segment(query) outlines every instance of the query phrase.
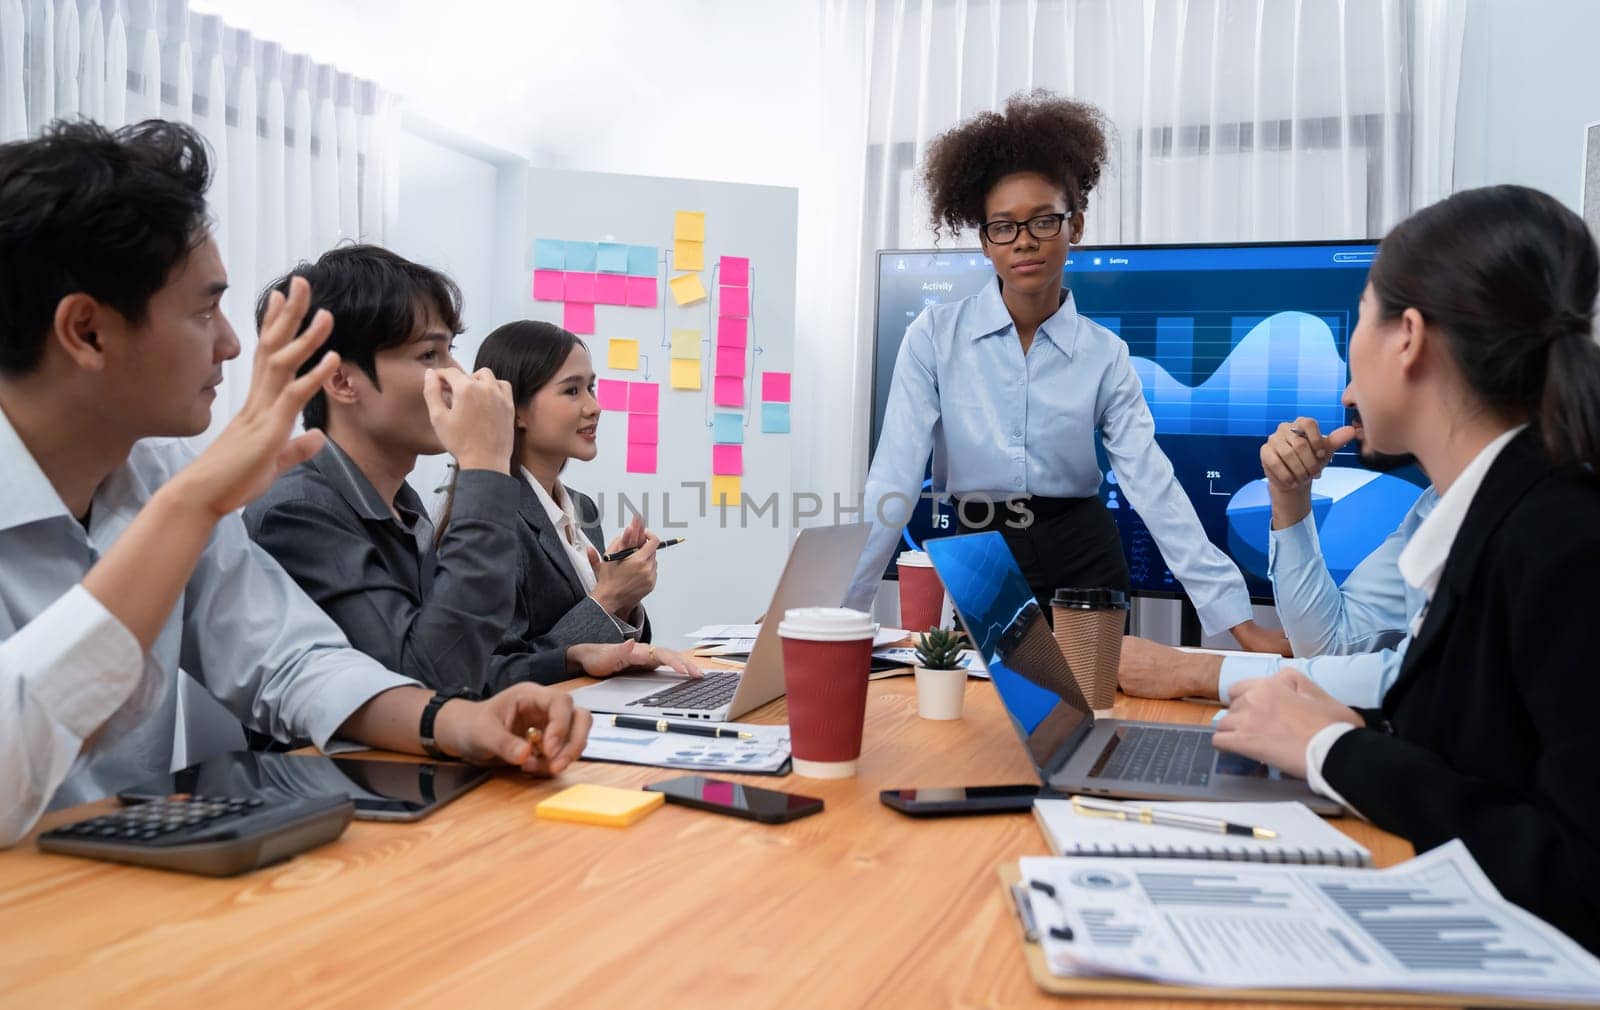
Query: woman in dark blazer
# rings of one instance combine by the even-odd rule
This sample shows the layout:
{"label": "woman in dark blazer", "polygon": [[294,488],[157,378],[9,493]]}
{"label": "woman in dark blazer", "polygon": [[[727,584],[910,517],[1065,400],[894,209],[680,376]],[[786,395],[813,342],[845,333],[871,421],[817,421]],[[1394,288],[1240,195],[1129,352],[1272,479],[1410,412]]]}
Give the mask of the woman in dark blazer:
{"label": "woman in dark blazer", "polygon": [[1397,681],[1377,711],[1345,709],[1295,671],[1238,686],[1215,744],[1306,776],[1315,788],[1425,850],[1459,837],[1502,894],[1600,954],[1600,679],[1594,667],[1593,623],[1600,615],[1600,350],[1592,318],[1600,281],[1600,255],[1583,221],[1551,197],[1527,188],[1503,186],[1462,192],[1409,218],[1382,241],[1351,341],[1348,403],[1359,406],[1366,442],[1378,452],[1413,452],[1441,490],[1442,499],[1399,557],[1402,575],[1427,596]]}
{"label": "woman in dark blazer", "polygon": [[[649,642],[650,627],[642,601],[655,586],[657,538],[636,519],[608,548],[604,546],[595,501],[564,486],[558,477],[569,458],[594,459],[600,410],[594,395],[595,376],[586,345],[572,333],[546,322],[518,321],[499,327],[486,337],[476,356],[474,368],[487,368],[510,385],[516,406],[512,472],[523,480],[519,509],[519,574],[515,615],[496,654],[520,654],[579,643],[606,643],[632,639]],[[661,661],[695,675],[699,669],[675,653],[660,648]],[[600,553],[638,547],[630,557],[616,562],[601,562]],[[448,499],[439,526],[448,524]]]}

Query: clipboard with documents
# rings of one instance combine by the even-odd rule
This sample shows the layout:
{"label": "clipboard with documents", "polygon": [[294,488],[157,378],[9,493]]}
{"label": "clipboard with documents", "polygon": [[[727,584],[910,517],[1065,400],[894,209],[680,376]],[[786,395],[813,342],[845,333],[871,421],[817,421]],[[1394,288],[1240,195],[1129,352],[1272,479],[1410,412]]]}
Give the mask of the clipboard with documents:
{"label": "clipboard with documents", "polygon": [[1459,841],[1384,870],[1137,859],[1031,858],[1000,868],[1006,901],[1016,911],[1030,973],[1042,990],[1063,995],[1425,1005],[1464,1001],[1477,1006],[1534,1007],[1600,1007],[1600,961],[1549,925],[1501,898]]}

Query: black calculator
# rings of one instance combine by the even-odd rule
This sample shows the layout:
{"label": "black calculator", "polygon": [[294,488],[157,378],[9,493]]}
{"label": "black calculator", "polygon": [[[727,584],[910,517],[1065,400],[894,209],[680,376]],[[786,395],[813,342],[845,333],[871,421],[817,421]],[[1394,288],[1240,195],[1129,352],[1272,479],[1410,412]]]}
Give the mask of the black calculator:
{"label": "black calculator", "polygon": [[122,807],[117,811],[57,828],[38,837],[38,847],[43,851],[108,860],[214,876],[231,876],[265,866],[339,838],[354,815],[354,802],[347,796],[295,796],[275,790],[263,790],[244,796],[178,794]]}

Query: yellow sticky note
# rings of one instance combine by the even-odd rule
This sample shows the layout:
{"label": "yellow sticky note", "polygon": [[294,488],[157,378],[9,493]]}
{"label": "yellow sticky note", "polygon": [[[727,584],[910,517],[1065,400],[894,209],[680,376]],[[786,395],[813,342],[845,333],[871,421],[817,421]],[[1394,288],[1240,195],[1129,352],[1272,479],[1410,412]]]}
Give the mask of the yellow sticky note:
{"label": "yellow sticky note", "polygon": [[670,356],[674,359],[693,359],[697,361],[701,358],[702,331],[687,329],[672,329],[671,334],[671,349]]}
{"label": "yellow sticky note", "polygon": [[705,238],[705,212],[677,211],[675,217],[674,239],[681,241],[703,242]]}
{"label": "yellow sticky note", "polygon": [[666,798],[663,793],[579,783],[538,803],[535,808],[535,816],[546,819],[620,827],[629,826],[661,806]]}
{"label": "yellow sticky note", "polygon": [[711,501],[714,506],[726,505],[732,507],[737,507],[741,499],[741,476],[713,476],[711,487]]}
{"label": "yellow sticky note", "polygon": [[703,300],[708,296],[698,274],[691,273],[672,278],[669,283],[676,304],[681,307]]}
{"label": "yellow sticky note", "polygon": [[617,370],[637,370],[639,366],[639,344],[637,340],[629,339],[611,339],[609,343],[607,364],[609,368]]}
{"label": "yellow sticky note", "polygon": [[702,388],[701,381],[701,363],[699,359],[673,359],[670,363],[671,369],[670,380],[672,388],[684,390],[698,390]]}
{"label": "yellow sticky note", "polygon": [[674,269],[680,271],[698,271],[704,269],[704,261],[703,242],[679,239],[674,244],[673,259]]}

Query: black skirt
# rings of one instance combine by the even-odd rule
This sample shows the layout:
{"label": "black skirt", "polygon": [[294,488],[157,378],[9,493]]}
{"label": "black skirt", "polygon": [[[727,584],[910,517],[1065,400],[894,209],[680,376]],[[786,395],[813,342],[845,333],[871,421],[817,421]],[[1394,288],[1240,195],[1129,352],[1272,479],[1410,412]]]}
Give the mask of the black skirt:
{"label": "black skirt", "polygon": [[1003,536],[1047,619],[1052,615],[1051,600],[1057,588],[1108,588],[1128,591],[1130,575],[1116,523],[1099,498],[1066,499],[1034,497],[991,503],[981,498],[964,498],[956,505],[962,531],[967,533],[997,531]]}

